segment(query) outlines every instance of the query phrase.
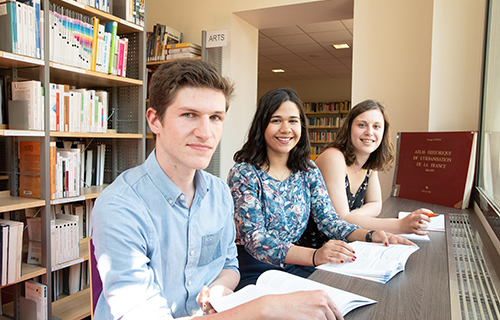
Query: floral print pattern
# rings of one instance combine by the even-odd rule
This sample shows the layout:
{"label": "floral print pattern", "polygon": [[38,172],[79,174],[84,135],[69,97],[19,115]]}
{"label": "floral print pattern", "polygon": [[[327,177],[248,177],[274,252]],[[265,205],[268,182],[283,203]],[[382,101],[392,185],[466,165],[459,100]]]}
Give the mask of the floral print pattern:
{"label": "floral print pattern", "polygon": [[307,172],[301,171],[293,173],[283,181],[276,180],[267,173],[248,163],[236,163],[228,174],[228,182],[234,202],[235,212],[234,217],[236,228],[236,244],[244,245],[248,253],[258,260],[279,267],[284,267],[284,262],[286,255],[292,244],[299,240],[306,228],[310,214],[320,230],[331,239],[345,240],[350,233],[360,227],[343,221],[334,210],[321,174],[317,168],[311,169]]}

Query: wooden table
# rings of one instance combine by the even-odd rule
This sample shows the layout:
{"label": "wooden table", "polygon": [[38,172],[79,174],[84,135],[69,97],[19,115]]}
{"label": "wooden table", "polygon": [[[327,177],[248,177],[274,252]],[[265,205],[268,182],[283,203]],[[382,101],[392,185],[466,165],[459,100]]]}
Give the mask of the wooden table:
{"label": "wooden table", "polygon": [[391,197],[384,202],[382,212],[380,216],[385,218],[396,217],[400,211],[413,211],[422,207],[427,208],[437,213],[445,213],[447,232],[429,232],[430,241],[420,241],[416,242],[420,249],[411,255],[406,264],[405,271],[398,274],[385,284],[373,282],[320,270],[317,270],[308,278],[343,290],[352,292],[379,301],[376,304],[355,309],[346,315],[345,319],[406,319],[451,319],[452,315],[450,299],[450,270],[455,270],[454,259],[449,260],[449,256],[453,258],[453,248],[447,244],[452,242],[447,238],[449,227],[448,213],[470,213],[470,210],[461,210],[400,198]]}

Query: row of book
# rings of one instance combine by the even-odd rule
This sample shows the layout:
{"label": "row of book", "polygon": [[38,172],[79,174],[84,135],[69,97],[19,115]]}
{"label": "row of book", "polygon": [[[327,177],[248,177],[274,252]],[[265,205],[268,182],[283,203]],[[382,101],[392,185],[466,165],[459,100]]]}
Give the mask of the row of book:
{"label": "row of book", "polygon": [[[145,0],[113,0],[113,14],[128,21],[140,26],[144,26],[145,16],[144,17],[145,9]],[[81,0],[79,1],[85,1]]]}
{"label": "row of book", "polygon": [[[57,148],[56,141],[50,141],[50,148],[51,182],[51,200],[56,199],[81,196],[81,188],[95,185],[99,186],[104,184],[104,170],[105,164],[106,144],[99,143],[88,146],[83,143],[76,143],[72,149],[71,141],[68,148]],[[37,198],[41,198],[40,171],[40,141],[19,141],[19,196],[26,197]]]}
{"label": "row of book", "polygon": [[340,117],[308,117],[310,127],[339,127],[340,123]]}
{"label": "row of book", "polygon": [[43,17],[40,4],[40,0],[30,0],[25,3],[13,0],[10,0],[0,3],[0,50],[28,56],[40,59],[43,59],[43,37],[41,31],[43,27],[42,22]]}
{"label": "row of book", "polygon": [[[49,15],[50,45],[49,52],[51,61],[85,69],[121,76],[126,76],[128,45],[128,38],[117,35],[118,22],[114,21],[101,25],[98,17],[91,17],[49,2]],[[29,56],[40,59],[44,57],[43,41],[44,37],[43,31],[44,25],[43,12],[40,8],[40,0],[29,0],[30,5],[12,0],[0,3],[0,32],[0,50]]]}
{"label": "row of book", "polygon": [[0,219],[0,237],[1,241],[0,266],[1,270],[0,275],[0,284],[1,286],[18,281],[21,277],[21,270],[23,229],[24,225],[22,222],[3,219]]}
{"label": "row of book", "polygon": [[100,19],[96,17],[90,17],[63,7],[56,4],[50,3],[49,11],[50,17],[50,60],[83,69],[102,72],[120,76],[126,76],[126,72],[128,45],[128,38],[117,35],[118,22],[114,21],[103,24],[100,24]]}
{"label": "row of book", "polygon": [[[69,85],[49,83],[50,113],[49,125],[51,131],[82,132],[106,132],[107,128],[109,97],[106,91],[82,89],[70,89]],[[22,112],[18,109],[26,109],[27,119],[19,119],[25,123],[19,124],[19,127],[12,126],[12,129],[44,130],[45,125],[44,116],[44,108],[45,90],[40,81],[34,80],[29,81],[12,82],[12,99],[19,102],[13,103],[13,108],[17,108],[16,112]]]}
{"label": "row of book", "polygon": [[152,32],[147,32],[147,45],[146,49],[147,55],[147,61],[151,61],[166,60],[165,56],[167,53],[166,49],[168,45],[177,44],[182,42],[182,33],[171,27],[165,25],[159,24],[155,24]]}
{"label": "row of book", "polygon": [[312,146],[311,149],[311,154],[314,155],[318,155],[322,153],[324,151],[325,147],[323,146]]}
{"label": "row of book", "polygon": [[335,138],[337,133],[334,131],[310,131],[309,134],[309,138],[311,142],[323,142],[327,143],[328,142],[332,142]]}
{"label": "row of book", "polygon": [[334,113],[347,112],[350,110],[351,102],[346,100],[347,101],[335,102],[306,102],[304,103],[304,107],[306,112],[329,112]]}
{"label": "row of book", "polygon": [[[92,228],[91,214],[93,206],[93,200],[87,199],[84,204],[80,203],[62,205],[56,205],[52,207],[51,232],[51,266],[59,265],[72,260],[78,259],[80,255],[79,248],[79,240],[91,234]],[[42,259],[41,236],[41,218],[36,217],[26,218],[28,238],[28,246],[27,263],[35,265],[41,265]]]}

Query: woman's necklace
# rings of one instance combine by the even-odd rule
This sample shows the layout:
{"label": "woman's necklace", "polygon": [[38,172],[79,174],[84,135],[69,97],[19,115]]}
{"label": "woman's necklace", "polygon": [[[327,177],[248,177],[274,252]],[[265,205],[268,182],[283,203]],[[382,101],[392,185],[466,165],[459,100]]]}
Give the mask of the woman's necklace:
{"label": "woman's necklace", "polygon": [[274,178],[280,181],[282,181],[286,174],[289,170],[288,166],[287,168],[286,166],[285,168],[281,174],[282,175],[278,175],[270,168],[268,169],[268,173]]}

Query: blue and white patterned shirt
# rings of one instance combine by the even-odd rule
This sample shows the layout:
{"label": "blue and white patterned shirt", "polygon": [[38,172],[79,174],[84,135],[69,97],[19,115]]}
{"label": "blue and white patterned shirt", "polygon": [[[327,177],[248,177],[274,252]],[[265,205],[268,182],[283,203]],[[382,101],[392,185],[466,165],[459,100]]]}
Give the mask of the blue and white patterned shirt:
{"label": "blue and white patterned shirt", "polygon": [[236,243],[245,246],[246,250],[257,260],[283,268],[286,255],[292,244],[299,240],[307,225],[309,216],[311,213],[320,230],[332,239],[338,239],[345,240],[350,233],[359,227],[342,220],[335,211],[332,205],[325,185],[319,169],[315,168],[311,169],[307,172],[301,171],[292,174],[284,181],[276,180],[267,173],[248,163],[236,163],[228,174],[228,182],[234,202],[235,212],[234,216],[236,227]]}
{"label": "blue and white patterned shirt", "polygon": [[233,218],[233,206],[228,187],[222,180],[202,171],[196,171],[195,180],[196,193],[189,209],[186,205],[186,196],[178,189],[161,168],[153,151],[144,164],[123,173],[97,198],[92,215],[93,223],[93,238],[99,273],[103,282],[103,291],[100,296],[95,311],[95,319],[168,319],[202,313],[196,302],[196,297],[203,286],[211,283],[223,269],[237,270],[238,264],[236,256],[235,233]]}

